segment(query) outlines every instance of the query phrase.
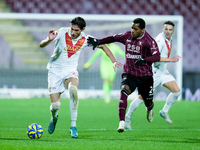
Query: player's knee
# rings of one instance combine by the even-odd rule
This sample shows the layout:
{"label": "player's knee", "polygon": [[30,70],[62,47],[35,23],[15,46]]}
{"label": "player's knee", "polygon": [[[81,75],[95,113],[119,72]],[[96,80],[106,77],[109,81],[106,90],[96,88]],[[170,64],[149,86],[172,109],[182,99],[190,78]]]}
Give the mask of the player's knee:
{"label": "player's knee", "polygon": [[122,85],[121,88],[121,92],[125,93],[127,95],[131,94],[130,93],[129,87],[124,85]]}
{"label": "player's knee", "polygon": [[78,100],[78,91],[76,86],[72,85],[70,85],[69,88],[70,97],[71,95],[74,100]]}

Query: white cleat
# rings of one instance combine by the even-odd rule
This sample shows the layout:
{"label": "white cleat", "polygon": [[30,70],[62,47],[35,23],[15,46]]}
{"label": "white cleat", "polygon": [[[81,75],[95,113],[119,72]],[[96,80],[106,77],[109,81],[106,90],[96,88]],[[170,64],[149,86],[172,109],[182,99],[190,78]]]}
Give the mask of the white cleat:
{"label": "white cleat", "polygon": [[154,121],[153,120],[154,114],[153,113],[153,109],[149,111],[147,109],[147,120],[150,122]]}
{"label": "white cleat", "polygon": [[171,119],[169,117],[168,113],[166,113],[161,110],[159,113],[161,117],[163,117],[168,124],[172,124],[173,123]]}
{"label": "white cleat", "polygon": [[125,117],[125,126],[127,130],[132,130],[131,123],[131,119],[127,117]]}
{"label": "white cleat", "polygon": [[126,131],[125,130],[125,121],[121,121],[120,120],[119,125],[118,129],[117,129],[119,133]]}

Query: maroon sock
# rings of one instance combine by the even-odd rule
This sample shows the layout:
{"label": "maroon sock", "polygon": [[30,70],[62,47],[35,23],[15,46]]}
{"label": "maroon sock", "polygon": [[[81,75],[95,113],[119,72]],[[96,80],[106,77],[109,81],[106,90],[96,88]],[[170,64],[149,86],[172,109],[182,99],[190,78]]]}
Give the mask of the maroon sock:
{"label": "maroon sock", "polygon": [[125,116],[127,105],[127,99],[128,95],[122,91],[120,94],[120,98],[118,108],[119,117],[119,121],[123,120],[124,122],[125,120]]}

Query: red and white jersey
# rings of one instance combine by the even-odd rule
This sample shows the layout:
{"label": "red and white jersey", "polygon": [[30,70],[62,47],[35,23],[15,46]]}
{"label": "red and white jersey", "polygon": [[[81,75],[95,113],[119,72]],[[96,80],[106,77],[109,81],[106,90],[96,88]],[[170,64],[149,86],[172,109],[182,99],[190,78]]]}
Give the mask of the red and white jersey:
{"label": "red and white jersey", "polygon": [[53,40],[55,42],[54,51],[48,63],[47,68],[49,70],[57,70],[62,71],[73,70],[77,70],[78,61],[81,51],[88,45],[87,43],[87,39],[88,35],[83,32],[82,32],[78,38],[74,39],[71,38],[71,28],[69,27],[63,27],[56,31],[58,33],[57,37]]}
{"label": "red and white jersey", "polygon": [[[170,40],[166,39],[163,32],[159,34],[155,39],[159,48],[160,56],[164,58],[169,58],[171,52],[172,46],[172,37]],[[154,62],[153,65],[153,72],[154,72],[158,70],[162,71],[161,72],[167,69],[167,62]]]}

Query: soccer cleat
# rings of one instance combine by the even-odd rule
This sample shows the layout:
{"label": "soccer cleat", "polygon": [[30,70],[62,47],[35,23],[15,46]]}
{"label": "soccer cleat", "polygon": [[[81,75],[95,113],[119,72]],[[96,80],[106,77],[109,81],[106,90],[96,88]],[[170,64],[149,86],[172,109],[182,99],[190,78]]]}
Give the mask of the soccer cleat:
{"label": "soccer cleat", "polygon": [[70,127],[70,131],[72,139],[73,138],[78,138],[77,128],[75,127]]}
{"label": "soccer cleat", "polygon": [[125,117],[125,125],[127,130],[132,130],[131,123],[131,119],[127,117]]}
{"label": "soccer cleat", "polygon": [[119,125],[118,129],[117,129],[119,133],[126,131],[125,130],[125,121],[121,121],[120,120]]}
{"label": "soccer cleat", "polygon": [[51,134],[54,132],[57,121],[57,118],[54,123],[53,120],[54,119],[51,119],[49,124],[48,127],[48,133]]}
{"label": "soccer cleat", "polygon": [[154,115],[153,112],[153,108],[152,110],[148,111],[150,110],[147,110],[147,120],[150,122],[154,121],[153,120]]}
{"label": "soccer cleat", "polygon": [[159,111],[160,116],[164,118],[168,124],[172,124],[172,121],[169,117],[168,113],[166,113],[161,110],[160,113]]}

